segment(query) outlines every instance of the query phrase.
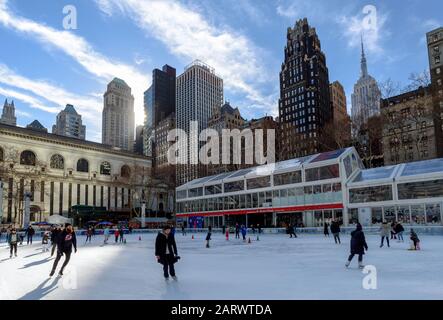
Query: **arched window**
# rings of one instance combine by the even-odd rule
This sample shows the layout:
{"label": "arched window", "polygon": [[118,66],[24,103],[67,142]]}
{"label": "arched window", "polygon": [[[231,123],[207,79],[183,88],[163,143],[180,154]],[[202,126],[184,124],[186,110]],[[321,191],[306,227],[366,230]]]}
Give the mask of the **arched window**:
{"label": "arched window", "polygon": [[121,177],[128,178],[130,177],[131,172],[130,168],[126,165],[124,165],[123,167],[122,165],[121,172]]}
{"label": "arched window", "polygon": [[4,160],[4,153],[2,148],[0,146],[0,162],[3,162]]}
{"label": "arched window", "polygon": [[64,169],[64,159],[61,155],[57,154],[56,154],[52,156],[50,162],[50,168],[55,169]]}
{"label": "arched window", "polygon": [[77,171],[79,172],[83,172],[88,173],[89,171],[89,164],[87,160],[85,159],[79,159],[77,163]]}
{"label": "arched window", "polygon": [[34,152],[27,150],[25,151],[23,151],[20,156],[20,163],[21,165],[34,166],[36,165],[36,157],[34,153]]}
{"label": "arched window", "polygon": [[100,168],[100,174],[103,175],[111,175],[111,166],[109,162],[105,161],[101,163]]}

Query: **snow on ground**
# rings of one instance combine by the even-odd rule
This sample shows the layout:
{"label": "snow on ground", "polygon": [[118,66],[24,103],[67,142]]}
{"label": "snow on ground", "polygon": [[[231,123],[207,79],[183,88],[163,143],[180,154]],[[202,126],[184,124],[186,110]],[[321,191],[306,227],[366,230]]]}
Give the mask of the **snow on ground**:
{"label": "snow on ground", "polygon": [[[53,260],[48,253],[41,253],[41,243],[36,240],[32,246],[19,246],[18,257],[9,260],[9,250],[3,238],[0,248],[0,299],[216,299],[403,299],[443,299],[443,279],[441,275],[443,264],[443,237],[421,235],[422,251],[408,251],[409,241],[405,235],[405,243],[391,242],[391,248],[379,248],[379,237],[375,235],[367,236],[369,251],[364,257],[364,263],[374,265],[377,269],[377,290],[363,290],[362,281],[365,276],[357,267],[357,256],[348,270],[344,267],[349,251],[349,235],[342,235],[342,245],[335,245],[332,237],[327,239],[322,235],[301,235],[296,240],[281,234],[260,235],[260,240],[249,244],[232,238],[227,242],[222,234],[213,234],[212,248],[205,248],[205,234],[196,234],[193,241],[190,234],[185,237],[178,233],[176,237],[181,259],[176,265],[178,281],[164,281],[162,273],[162,266],[156,262],[154,255],[155,234],[143,234],[140,242],[137,234],[128,236],[126,244],[114,244],[102,245],[103,236],[96,236],[92,243],[84,244],[85,237],[78,237],[79,249],[72,257],[63,277],[48,277]],[[60,268],[64,258],[58,263]]]}

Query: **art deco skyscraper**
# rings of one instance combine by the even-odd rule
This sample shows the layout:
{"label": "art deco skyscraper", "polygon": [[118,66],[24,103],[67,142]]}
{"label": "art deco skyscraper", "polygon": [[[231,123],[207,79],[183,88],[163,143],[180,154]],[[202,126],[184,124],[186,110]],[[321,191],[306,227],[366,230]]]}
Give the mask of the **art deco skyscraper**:
{"label": "art deco skyscraper", "polygon": [[86,134],[86,127],[82,123],[82,119],[81,115],[77,113],[73,105],[67,104],[64,110],[57,115],[56,122],[52,129],[52,133],[64,136],[85,140]]}
{"label": "art deco skyscraper", "polygon": [[[215,74],[214,69],[200,61],[196,60],[185,68],[184,73],[177,77],[177,87],[176,125],[177,129],[181,129],[189,135],[191,130],[190,121],[198,121],[198,131],[205,130],[208,126],[208,121],[216,108],[220,108],[223,102],[223,80]],[[200,165],[191,165],[188,160],[188,164],[177,165],[176,180],[178,186],[194,179],[205,175],[206,171],[204,166]],[[187,148],[186,154],[182,152],[179,157],[184,157],[190,160],[192,156],[198,156],[198,152],[195,148]]]}
{"label": "art deco skyscraper", "polygon": [[132,151],[134,146],[134,98],[131,92],[131,88],[122,79],[115,78],[107,85],[107,90],[104,95],[104,107],[102,117],[102,142],[105,144],[122,149]]}
{"label": "art deco skyscraper", "polygon": [[315,29],[310,26],[306,18],[296,22],[294,28],[287,28],[287,43],[285,47],[285,59],[280,71],[280,88],[279,115],[282,135],[280,141],[280,159],[283,160],[307,155],[323,151],[323,147],[319,140],[324,125],[332,119],[332,106],[330,101],[329,78],[325,55],[322,51],[320,41]]}

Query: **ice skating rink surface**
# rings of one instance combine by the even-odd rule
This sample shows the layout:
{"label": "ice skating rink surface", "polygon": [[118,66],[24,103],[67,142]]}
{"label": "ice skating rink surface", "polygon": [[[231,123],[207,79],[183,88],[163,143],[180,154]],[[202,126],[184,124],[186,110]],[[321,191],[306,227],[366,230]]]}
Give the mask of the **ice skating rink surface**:
{"label": "ice skating rink surface", "polygon": [[[347,270],[344,265],[349,254],[349,235],[342,235],[342,245],[336,245],[332,237],[326,238],[322,235],[300,235],[296,240],[284,235],[261,235],[259,241],[250,233],[251,243],[246,243],[231,236],[228,242],[222,234],[214,234],[210,249],[205,247],[205,234],[195,234],[193,241],[190,234],[183,236],[178,232],[176,236],[179,254],[182,258],[176,265],[178,281],[165,281],[162,274],[162,267],[154,257],[155,234],[143,234],[140,242],[139,235],[127,235],[127,244],[114,244],[112,235],[108,245],[103,245],[103,236],[94,236],[92,243],[85,244],[85,237],[78,237],[78,252],[73,254],[63,277],[48,277],[53,261],[49,253],[42,253],[40,239],[35,239],[33,245],[18,246],[18,258],[9,259],[9,249],[2,236],[0,247],[0,299],[170,299],[174,300],[211,299],[285,299],[443,299],[443,236],[420,236],[422,251],[409,251],[409,236],[405,235],[405,243],[391,242],[391,248],[379,248],[380,237],[376,235],[367,235],[369,250],[364,257],[364,265],[373,265],[376,269],[377,289],[363,289],[365,275],[357,266],[357,256]],[[64,263],[62,257],[58,268]]]}

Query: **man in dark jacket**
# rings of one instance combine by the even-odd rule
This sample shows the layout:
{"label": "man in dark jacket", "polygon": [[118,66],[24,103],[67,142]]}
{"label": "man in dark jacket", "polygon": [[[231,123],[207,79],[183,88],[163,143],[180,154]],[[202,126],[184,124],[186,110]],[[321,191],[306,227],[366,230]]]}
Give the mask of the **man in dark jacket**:
{"label": "man in dark jacket", "polygon": [[401,223],[397,222],[394,228],[394,230],[398,237],[398,241],[404,242],[403,236],[404,228]]}
{"label": "man in dark jacket", "polygon": [[236,223],[235,228],[235,238],[238,239],[240,238],[240,225],[239,227],[238,223]]}
{"label": "man in dark jacket", "polygon": [[295,232],[295,225],[293,225],[289,224],[287,230],[287,232],[290,236],[291,239],[294,235],[294,238],[297,238],[297,236]]}
{"label": "man in dark jacket", "polygon": [[59,273],[60,276],[63,275],[63,271],[69,262],[72,251],[72,247],[74,247],[74,252],[77,253],[77,247],[76,236],[72,226],[73,225],[67,224],[65,228],[60,234],[58,238],[57,249],[57,256],[54,262],[53,267],[49,276],[53,276],[55,272],[58,263],[63,254],[65,255],[65,260]]}
{"label": "man in dark jacket", "polygon": [[34,237],[35,231],[32,227],[33,226],[29,226],[26,231],[25,233],[27,236],[27,245],[31,244],[32,246],[33,235]]}
{"label": "man in dark jacket", "polygon": [[51,253],[51,257],[53,256],[57,247],[58,242],[60,234],[61,234],[61,230],[60,226],[56,226],[58,227],[53,228],[51,232],[51,242],[52,246]]}
{"label": "man in dark jacket", "polygon": [[174,235],[171,232],[171,226],[165,226],[162,231],[158,233],[156,240],[155,247],[155,255],[158,262],[163,265],[164,276],[167,281],[170,275],[175,280],[177,279],[175,274],[174,263],[179,259],[178,254],[177,248]]}
{"label": "man in dark jacket", "polygon": [[358,223],[356,229],[351,234],[351,253],[346,263],[346,267],[349,267],[351,261],[356,253],[358,256],[359,269],[364,267],[362,263],[364,253],[365,249],[367,252],[368,248],[367,243],[366,244],[364,233],[363,233],[361,224]]}
{"label": "man in dark jacket", "polygon": [[340,227],[338,221],[333,221],[330,227],[332,235],[333,233],[334,239],[336,244],[341,244],[340,235],[339,237],[340,231]]}

